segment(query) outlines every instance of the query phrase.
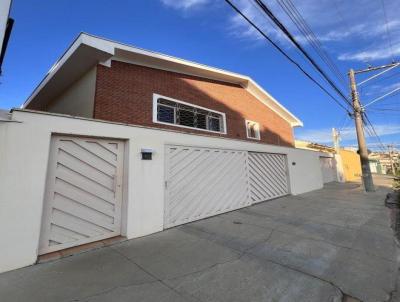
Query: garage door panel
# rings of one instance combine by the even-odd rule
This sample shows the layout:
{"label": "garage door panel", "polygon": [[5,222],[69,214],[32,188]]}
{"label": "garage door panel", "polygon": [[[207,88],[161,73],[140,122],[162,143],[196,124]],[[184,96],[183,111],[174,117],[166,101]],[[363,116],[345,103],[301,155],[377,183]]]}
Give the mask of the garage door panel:
{"label": "garage door panel", "polygon": [[52,139],[45,196],[41,238],[39,253],[42,254],[114,236],[120,234],[120,226],[122,191],[123,142],[105,139],[62,136],[54,136]]}
{"label": "garage door panel", "polygon": [[287,160],[285,155],[268,153],[249,152],[249,175],[250,195],[253,203],[259,202],[289,194],[287,174]]}
{"label": "garage door panel", "polygon": [[[195,198],[202,198],[206,197],[200,193],[205,190],[205,195],[213,195],[217,193],[216,191],[220,191],[221,189],[219,185],[218,185],[222,178],[227,177],[227,173],[231,172],[231,170],[226,168],[231,165],[231,160],[222,154],[222,158],[220,160],[224,163],[221,165],[215,165],[215,162],[220,154],[214,153],[213,157],[209,158],[201,163],[204,169],[198,166],[194,166],[192,172],[192,177],[188,178],[189,182],[186,181],[183,183],[176,182],[176,188],[179,189],[173,192],[177,197],[176,203],[181,204],[183,199],[188,197]],[[179,190],[180,184],[183,188],[183,190]],[[191,187],[186,185],[192,183]]]}
{"label": "garage door panel", "polygon": [[[280,160],[280,158],[270,154],[265,155],[261,154],[257,154],[259,155],[251,156],[250,161],[254,160],[258,163],[253,166],[259,168],[262,174],[268,175],[267,181],[274,182],[272,188],[282,188],[285,190],[286,184],[285,186],[286,180],[286,172]],[[275,180],[277,181],[272,181]]]}
{"label": "garage door panel", "polygon": [[[182,163],[181,166],[184,167],[180,169],[180,173],[171,173],[170,178],[169,184],[174,194],[180,194],[184,195],[187,191],[191,192],[190,187],[185,186],[188,184],[201,184],[210,174],[210,170],[214,167],[213,162],[216,154],[209,152],[205,152],[194,150],[193,153],[198,153],[199,160],[195,161],[191,161],[189,157],[186,161],[179,158],[177,159]],[[192,168],[190,170],[187,168],[188,162]]]}
{"label": "garage door panel", "polygon": [[165,227],[170,227],[191,221],[207,217],[248,205],[249,201],[247,179],[247,152],[240,151],[177,146],[166,146],[166,180],[167,178],[165,213]]}
{"label": "garage door panel", "polygon": [[282,190],[285,191],[280,184],[282,182],[286,183],[286,180],[282,179],[277,179],[275,182],[274,178],[278,178],[275,172],[270,170],[272,165],[264,164],[260,164],[260,162],[252,157],[249,160],[251,164],[250,175],[252,176],[250,182],[252,187],[259,191],[263,191],[267,193],[265,196],[269,199],[282,194]]}
{"label": "garage door panel", "polygon": [[[187,208],[188,213],[194,208],[196,204],[200,203],[202,199],[207,200],[214,200],[222,202],[209,203],[205,203],[203,212],[207,215],[212,215],[212,213],[220,212],[222,210],[231,208],[235,206],[236,199],[232,193],[237,194],[238,192],[234,191],[235,187],[246,181],[240,177],[235,178],[232,182],[224,181],[224,178],[229,177],[235,173],[239,173],[242,171],[237,171],[236,166],[232,165],[231,161],[226,160],[225,165],[219,168],[214,174],[217,177],[211,178],[200,187],[198,192],[196,192],[196,197],[197,198],[193,199],[192,207]],[[205,193],[201,195],[201,193],[204,189]],[[246,189],[245,191],[244,197],[247,193]],[[236,198],[240,200],[240,195]],[[245,196],[244,200],[247,198]]]}
{"label": "garage door panel", "polygon": [[[224,163],[221,165],[215,165],[215,160],[219,153],[214,153],[214,157],[202,164],[208,168],[201,171],[203,172],[196,176],[196,166],[193,170],[195,175],[191,187],[183,183],[184,189],[182,192],[176,192],[176,205],[185,205],[184,200],[189,198],[193,201],[189,207],[183,206],[181,207],[188,212],[192,211],[195,206],[203,199],[213,198],[218,199],[219,195],[226,194],[223,185],[224,181],[220,181],[225,177],[227,177],[226,173],[230,173],[231,169],[226,169],[227,166],[230,166],[231,161],[224,156],[220,160]],[[209,208],[213,204],[204,204],[204,211],[209,213]],[[172,207],[172,211],[176,208]],[[181,213],[177,213],[178,216]]]}

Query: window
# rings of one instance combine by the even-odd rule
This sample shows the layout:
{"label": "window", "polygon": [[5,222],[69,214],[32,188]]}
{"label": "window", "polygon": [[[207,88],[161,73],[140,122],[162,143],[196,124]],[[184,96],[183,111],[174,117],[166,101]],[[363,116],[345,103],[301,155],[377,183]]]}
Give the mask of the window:
{"label": "window", "polygon": [[154,94],[153,105],[153,121],[159,123],[173,124],[177,126],[196,129],[213,132],[226,133],[225,124],[225,114],[212,110],[172,99]]}
{"label": "window", "polygon": [[246,126],[247,138],[255,139],[260,140],[260,135],[259,124],[256,122],[246,120]]}

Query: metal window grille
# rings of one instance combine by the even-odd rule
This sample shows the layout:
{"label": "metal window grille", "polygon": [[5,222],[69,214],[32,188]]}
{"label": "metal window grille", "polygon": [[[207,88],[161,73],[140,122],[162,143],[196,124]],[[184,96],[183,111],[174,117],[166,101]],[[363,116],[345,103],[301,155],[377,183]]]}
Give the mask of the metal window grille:
{"label": "metal window grille", "polygon": [[163,122],[195,128],[213,131],[218,132],[223,132],[223,116],[220,114],[202,109],[160,98],[157,101],[157,121]]}

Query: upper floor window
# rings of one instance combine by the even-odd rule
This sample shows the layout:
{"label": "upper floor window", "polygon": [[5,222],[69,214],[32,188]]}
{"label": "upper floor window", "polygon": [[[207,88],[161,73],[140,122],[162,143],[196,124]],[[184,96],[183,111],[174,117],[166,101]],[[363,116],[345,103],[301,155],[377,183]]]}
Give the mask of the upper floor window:
{"label": "upper floor window", "polygon": [[159,123],[173,124],[177,126],[213,132],[226,133],[226,126],[225,114],[220,112],[169,98],[154,94],[153,105],[153,121]]}
{"label": "upper floor window", "polygon": [[246,121],[246,126],[247,138],[255,139],[260,140],[260,134],[259,123],[247,120]]}

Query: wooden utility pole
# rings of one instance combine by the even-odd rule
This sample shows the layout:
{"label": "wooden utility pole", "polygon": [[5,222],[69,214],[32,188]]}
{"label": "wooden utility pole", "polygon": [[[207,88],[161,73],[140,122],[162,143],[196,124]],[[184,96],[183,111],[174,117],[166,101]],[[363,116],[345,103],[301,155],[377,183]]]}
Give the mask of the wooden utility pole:
{"label": "wooden utility pole", "polygon": [[355,73],[353,69],[350,69],[349,75],[352,100],[353,110],[359,150],[360,159],[361,163],[363,184],[366,192],[371,192],[375,191],[375,190],[369,164],[368,154],[363,127],[363,123],[362,116],[363,110],[360,104],[355,77]]}

